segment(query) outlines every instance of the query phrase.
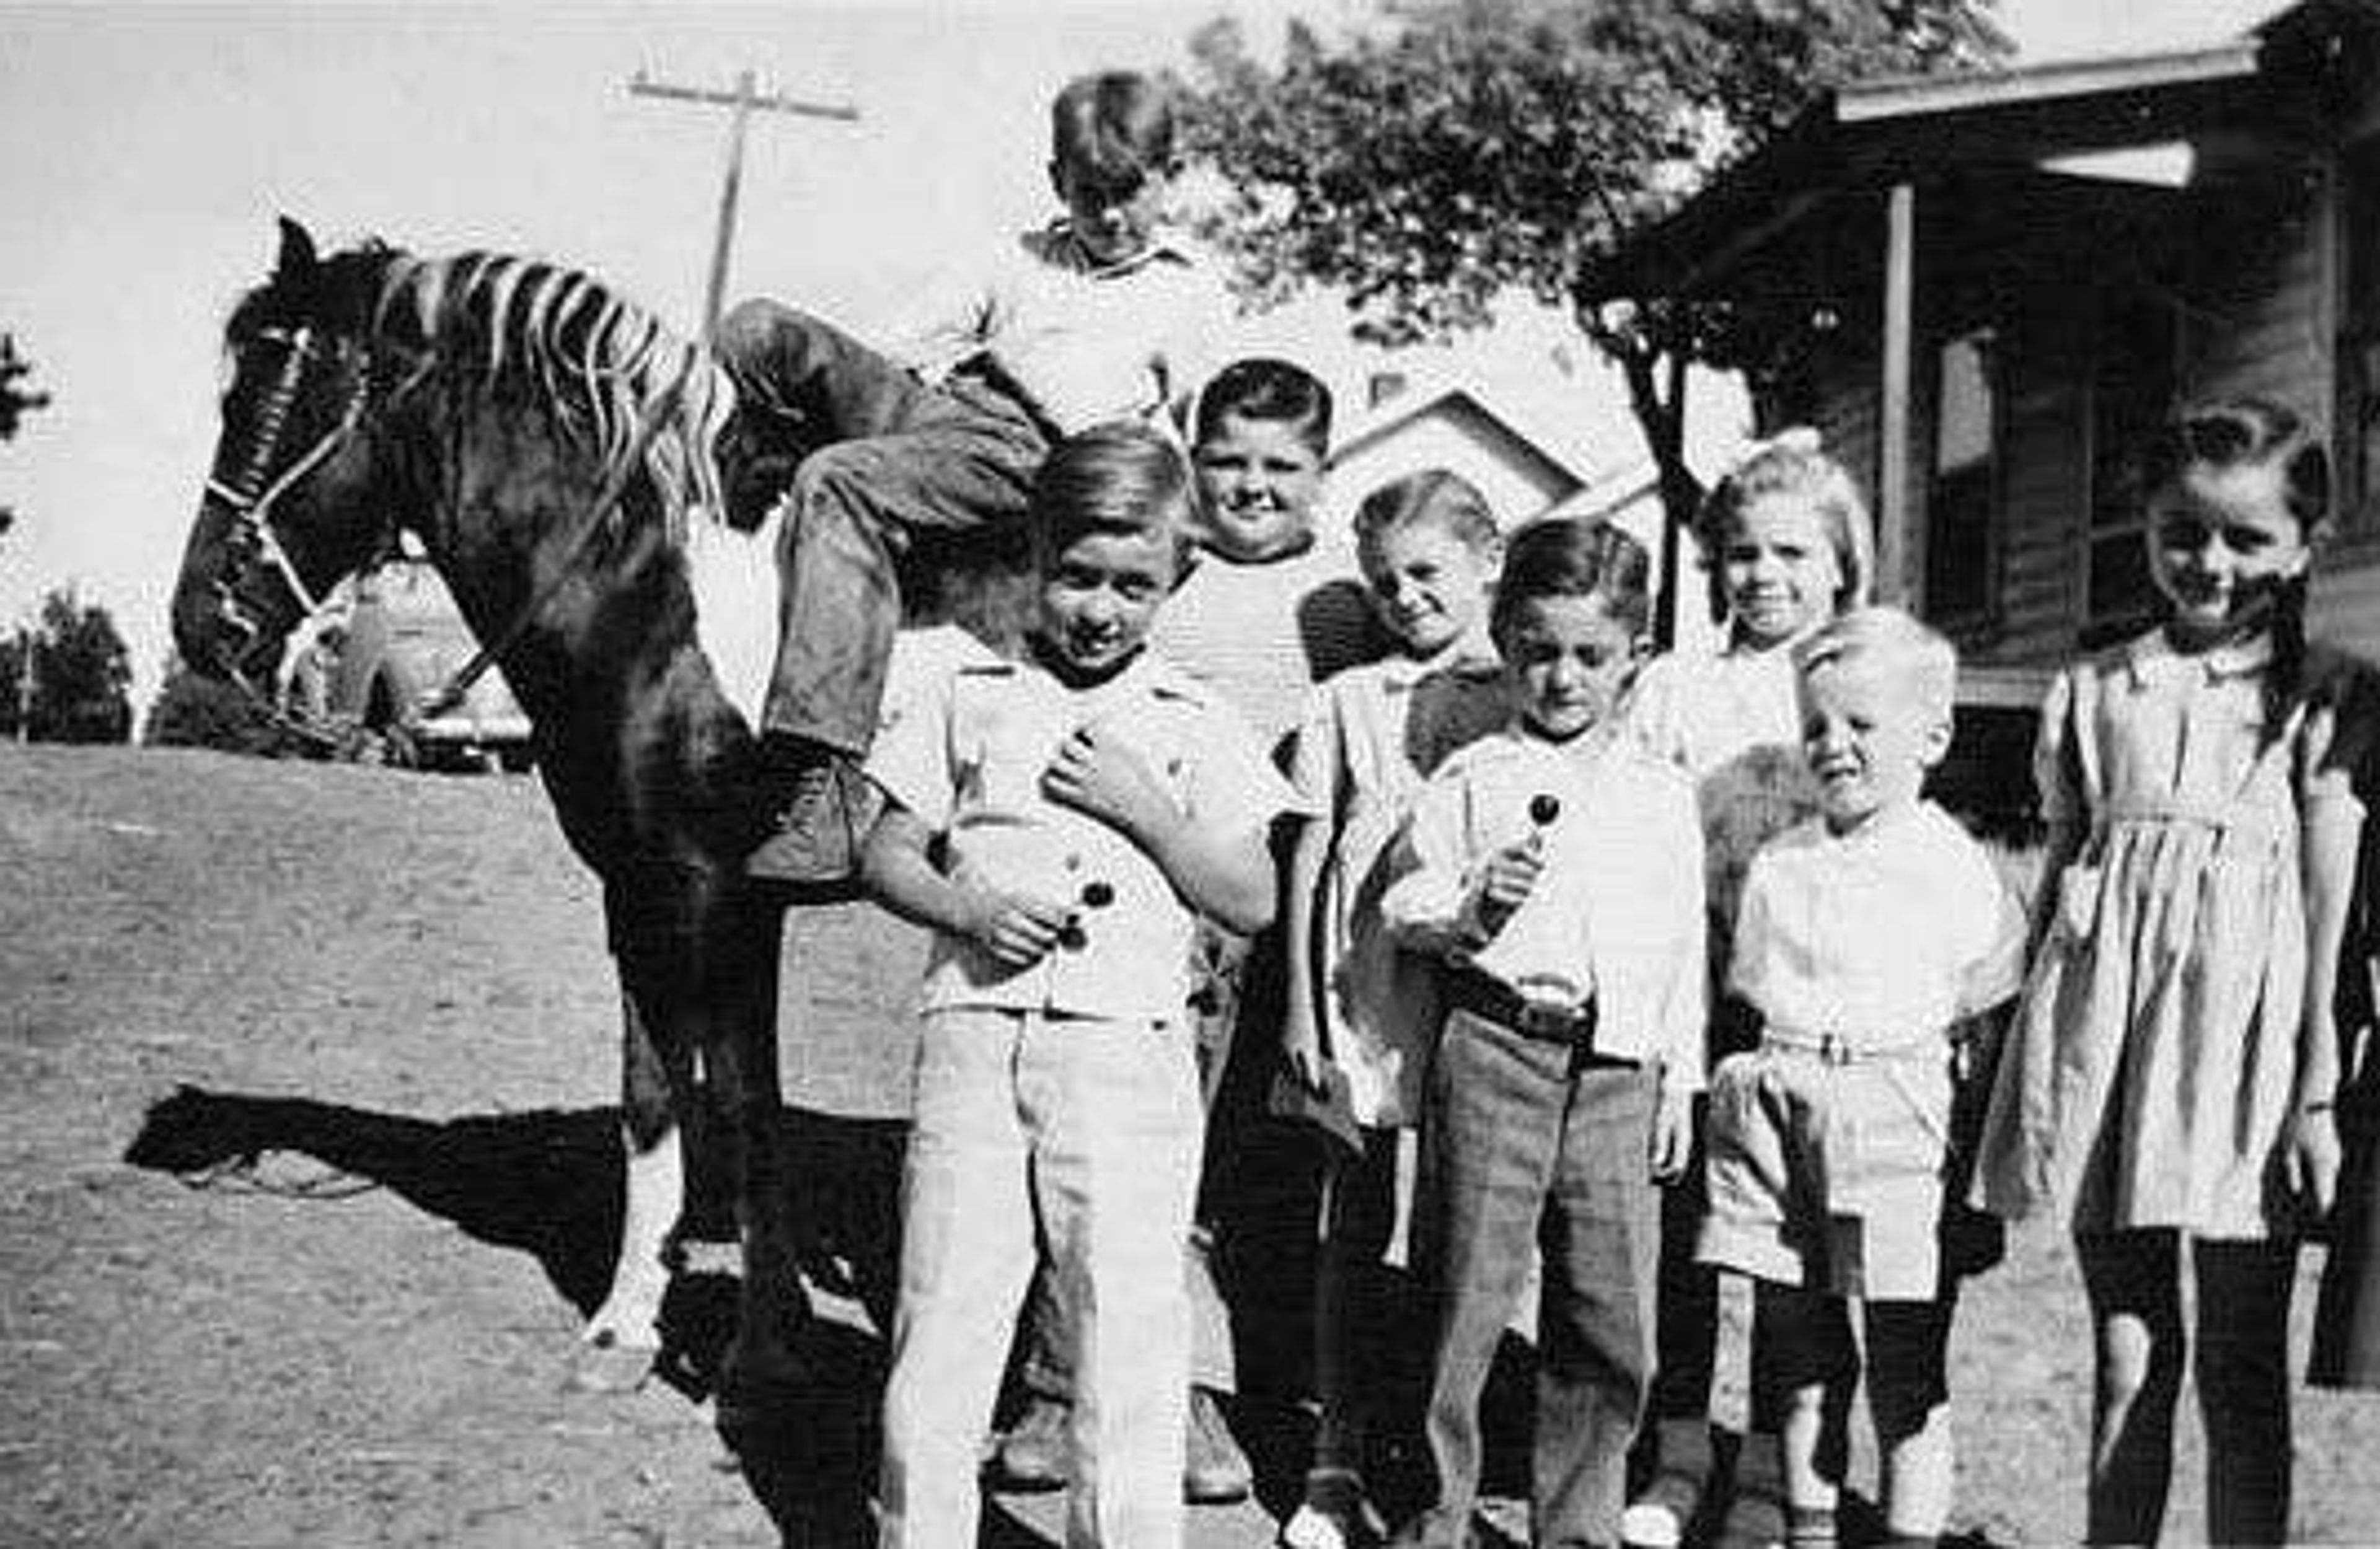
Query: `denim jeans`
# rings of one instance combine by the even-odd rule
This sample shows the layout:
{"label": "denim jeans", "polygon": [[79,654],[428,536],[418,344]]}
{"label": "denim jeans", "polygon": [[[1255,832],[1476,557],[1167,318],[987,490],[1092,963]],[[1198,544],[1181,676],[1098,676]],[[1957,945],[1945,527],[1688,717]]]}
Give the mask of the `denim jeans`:
{"label": "denim jeans", "polygon": [[1197,1178],[1200,1117],[1189,1029],[957,1009],[925,1018],[904,1186],[905,1223],[899,1295],[884,1405],[881,1544],[886,1549],[946,1549],[975,1544],[981,1505],[977,1467],[1013,1331],[1036,1263],[1038,1214],[1060,1295],[1069,1305],[1078,1389],[1069,1420],[1072,1482],[1067,1543],[1124,1549],[1178,1549],[1184,1530],[1181,1495],[1190,1315],[1180,1266]]}
{"label": "denim jeans", "polygon": [[892,635],[903,619],[899,561],[921,538],[960,541],[1022,522],[1048,439],[1029,411],[1009,395],[963,376],[935,386],[823,321],[771,301],[742,302],[722,320],[713,348],[735,386],[745,433],[802,454],[776,539],[781,583],[780,648],[764,712],[764,728],[822,744],[855,758],[865,754],[874,736]]}
{"label": "denim jeans", "polygon": [[1658,1206],[1648,1156],[1658,1078],[1634,1063],[1585,1060],[1464,1009],[1450,1010],[1426,1092],[1424,1192],[1415,1223],[1439,1296],[1439,1325],[1426,1434],[1438,1476],[1437,1503],[1420,1525],[1419,1542],[1450,1549],[1469,1544],[1483,1459],[1479,1402],[1498,1345],[1530,1271],[1533,1245],[1543,1254],[1532,1474],[1533,1542],[1543,1549],[1618,1543],[1629,1446],[1645,1408],[1654,1360],[1654,1301]]}

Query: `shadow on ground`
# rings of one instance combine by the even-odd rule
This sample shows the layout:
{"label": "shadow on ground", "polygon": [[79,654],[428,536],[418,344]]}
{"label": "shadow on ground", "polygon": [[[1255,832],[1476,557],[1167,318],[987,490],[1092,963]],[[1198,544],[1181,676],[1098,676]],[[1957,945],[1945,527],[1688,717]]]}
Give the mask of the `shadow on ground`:
{"label": "shadow on ground", "polygon": [[[362,1184],[380,1185],[483,1243],[532,1254],[557,1292],[585,1315],[606,1293],[622,1225],[624,1162],[616,1109],[544,1110],[429,1121],[306,1099],[214,1093],[186,1085],[152,1107],[125,1156],[129,1164],[200,1185],[223,1181],[285,1195],[340,1197]],[[791,1177],[824,1182],[803,1200],[804,1274],[814,1288],[866,1315],[813,1317],[795,1351],[809,1378],[801,1394],[746,1426],[722,1432],[750,1488],[789,1546],[845,1549],[873,1537],[868,1497],[876,1465],[878,1405],[897,1265],[899,1181],[904,1122],[842,1118],[795,1107],[785,1116]],[[1305,1324],[1293,1294],[1305,1261],[1289,1241],[1253,1234],[1225,1256],[1226,1286],[1242,1316],[1242,1373],[1270,1374],[1234,1401],[1233,1422],[1256,1466],[1258,1501],[1275,1521],[1295,1510],[1311,1442],[1311,1416],[1302,1398]],[[728,1274],[688,1270],[674,1277],[662,1313],[664,1346],[656,1373],[694,1402],[708,1398],[736,1313],[736,1281]],[[1488,1394],[1490,1495],[1525,1498],[1531,1377],[1526,1346],[1508,1337]],[[1420,1309],[1413,1288],[1391,1271],[1371,1293],[1390,1300],[1393,1315],[1374,1325],[1407,1329],[1403,1349],[1372,1352],[1402,1386],[1418,1383]],[[1391,1513],[1419,1508],[1427,1476],[1416,1438],[1390,1438],[1372,1472]],[[981,1549],[1032,1549],[1053,1543],[1038,1523],[1046,1515],[1003,1500],[988,1511]],[[1731,1531],[1718,1494],[1693,1540],[1718,1546],[1759,1541],[1740,1516]],[[1849,1499],[1844,1515],[1846,1543],[1874,1542],[1883,1526],[1864,1501]],[[333,1174],[278,1179],[261,1165],[272,1154],[309,1157]],[[697,1220],[718,1219],[717,1191],[696,1180]],[[1720,1483],[1735,1473],[1734,1437],[1720,1437]],[[1405,1386],[1407,1412],[1418,1412],[1420,1390]],[[1979,1535],[1945,1543],[1991,1549]]]}
{"label": "shadow on ground", "polygon": [[[480,1241],[532,1254],[554,1289],[584,1315],[595,1310],[607,1291],[623,1224],[625,1162],[616,1109],[544,1110],[429,1121],[306,1099],[215,1093],[186,1085],[152,1107],[125,1156],[128,1163],[201,1186],[222,1182],[287,1195],[344,1195],[362,1182],[382,1186]],[[812,1378],[800,1398],[726,1439],[758,1498],[789,1544],[846,1547],[868,1539],[867,1490],[874,1470],[876,1411],[885,1361],[880,1338],[856,1322],[812,1318],[795,1355]],[[803,1200],[803,1272],[815,1288],[859,1305],[877,1327],[888,1326],[896,1263],[898,1182],[904,1124],[896,1120],[850,1119],[795,1108],[786,1114],[784,1135],[792,1177],[832,1181]],[[736,1283],[730,1274],[695,1271],[675,1275],[662,1313],[663,1348],[655,1372],[694,1402],[708,1397],[735,1320]],[[299,1181],[277,1179],[260,1165],[273,1153],[308,1157],[335,1172]],[[698,1223],[720,1222],[715,1191],[696,1180]]]}

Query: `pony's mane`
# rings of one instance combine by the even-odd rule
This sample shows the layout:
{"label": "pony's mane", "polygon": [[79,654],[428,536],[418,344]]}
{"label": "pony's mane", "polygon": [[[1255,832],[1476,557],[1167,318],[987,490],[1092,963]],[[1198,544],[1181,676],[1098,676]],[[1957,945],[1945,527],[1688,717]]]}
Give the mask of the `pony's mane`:
{"label": "pony's mane", "polygon": [[645,441],[644,462],[672,533],[680,536],[691,513],[719,520],[723,509],[712,446],[734,404],[734,388],[708,354],[600,280],[583,272],[535,259],[480,251],[427,260],[375,242],[324,260],[322,276],[335,294],[343,272],[357,288],[352,297],[370,335],[411,349],[428,349],[485,383],[524,385],[551,409],[562,432],[594,455],[606,480],[613,478],[673,382],[684,378],[675,406]]}

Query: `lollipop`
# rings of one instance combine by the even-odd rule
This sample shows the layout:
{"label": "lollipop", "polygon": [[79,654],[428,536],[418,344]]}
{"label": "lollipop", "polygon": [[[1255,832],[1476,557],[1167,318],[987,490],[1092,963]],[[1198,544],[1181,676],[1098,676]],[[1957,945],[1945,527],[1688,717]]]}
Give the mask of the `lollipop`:
{"label": "lollipop", "polygon": [[1532,824],[1540,829],[1550,827],[1560,817],[1560,804],[1558,798],[1549,793],[1541,793],[1533,796],[1528,805],[1528,816]]}
{"label": "lollipop", "polygon": [[[1083,884],[1078,896],[1082,906],[1093,910],[1102,910],[1114,902],[1114,889],[1108,881],[1094,879]],[[1080,914],[1070,916],[1058,937],[1060,947],[1069,950],[1082,950],[1087,942]]]}

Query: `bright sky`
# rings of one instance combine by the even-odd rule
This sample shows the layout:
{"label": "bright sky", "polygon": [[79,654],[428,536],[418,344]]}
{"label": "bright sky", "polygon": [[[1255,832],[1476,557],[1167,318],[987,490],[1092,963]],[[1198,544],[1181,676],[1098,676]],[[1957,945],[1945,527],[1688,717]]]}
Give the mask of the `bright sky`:
{"label": "bright sky", "polygon": [[[270,267],[276,212],[298,216],[327,248],[370,234],[428,253],[475,246],[537,253],[589,268],[691,332],[700,306],[725,142],[723,112],[627,95],[632,73],[725,88],[744,67],[788,95],[856,104],[857,125],[762,114],[751,130],[731,297],[761,290],[832,315],[865,321],[954,256],[1045,214],[1046,100],[1064,79],[1087,68],[1172,64],[1197,20],[1228,8],[1266,42],[1293,10],[1324,28],[1363,8],[1356,0],[1035,0],[783,6],[19,4],[0,0],[0,321],[55,401],[0,450],[0,498],[18,517],[0,544],[0,630],[14,625],[48,587],[66,582],[108,608],[133,647],[140,694],[152,689],[166,651],[165,604],[214,437],[219,330],[230,303]],[[2235,35],[2279,0],[2002,0],[1999,15],[2030,58],[2183,46]]]}

